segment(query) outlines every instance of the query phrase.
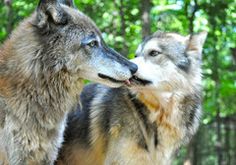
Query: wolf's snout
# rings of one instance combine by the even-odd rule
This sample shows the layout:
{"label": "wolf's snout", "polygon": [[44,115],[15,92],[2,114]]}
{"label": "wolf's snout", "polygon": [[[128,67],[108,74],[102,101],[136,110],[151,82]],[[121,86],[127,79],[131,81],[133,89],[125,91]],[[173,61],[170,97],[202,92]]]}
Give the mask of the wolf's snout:
{"label": "wolf's snout", "polygon": [[120,54],[114,50],[110,48],[108,48],[108,50],[112,58],[116,61],[123,67],[125,66],[126,68],[127,66],[130,71],[132,75],[137,72],[138,68],[138,66],[132,62],[129,61]]}
{"label": "wolf's snout", "polygon": [[131,74],[135,74],[137,72],[138,68],[138,66],[136,64],[132,63],[127,67],[129,67]]}

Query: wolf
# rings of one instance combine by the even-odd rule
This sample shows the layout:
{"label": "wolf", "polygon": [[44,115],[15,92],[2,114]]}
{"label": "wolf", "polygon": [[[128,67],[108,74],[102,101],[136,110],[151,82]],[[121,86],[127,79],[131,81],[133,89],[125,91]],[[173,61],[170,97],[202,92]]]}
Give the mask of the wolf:
{"label": "wolf", "polygon": [[75,8],[72,0],[40,0],[36,11],[28,18],[20,23],[9,39],[5,42],[0,50],[0,159],[0,164],[21,165],[52,165],[57,156],[58,149],[62,143],[64,130],[68,113],[78,101],[78,96],[83,85],[83,79],[87,79],[105,84],[111,87],[118,87],[127,82],[137,70],[137,65],[127,60],[114,50],[106,45],[99,30],[91,19]]}
{"label": "wolf", "polygon": [[199,125],[199,121],[201,114],[201,57],[203,45],[206,38],[207,32],[202,32],[194,35],[184,36],[176,33],[166,32],[157,32],[146,38],[139,46],[136,52],[137,57],[131,61],[138,65],[138,70],[130,80],[131,86],[112,89],[103,85],[96,84],[92,84],[85,87],[81,95],[81,105],[77,105],[77,110],[69,114],[68,125],[65,131],[65,140],[60,150],[57,165],[158,165],[170,165],[176,152],[181,146],[189,141],[196,131]]}

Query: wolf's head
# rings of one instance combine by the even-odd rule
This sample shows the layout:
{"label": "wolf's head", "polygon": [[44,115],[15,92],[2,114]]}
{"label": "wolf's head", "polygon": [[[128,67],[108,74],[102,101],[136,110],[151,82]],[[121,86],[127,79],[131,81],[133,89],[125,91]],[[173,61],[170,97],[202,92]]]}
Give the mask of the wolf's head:
{"label": "wolf's head", "polygon": [[131,61],[138,65],[138,71],[132,79],[132,83],[137,84],[136,88],[143,89],[158,90],[172,92],[170,91],[186,90],[190,91],[197,87],[201,85],[201,57],[203,45],[207,34],[208,33],[204,32],[194,35],[184,36],[174,33],[157,32],[145,39],[139,46],[136,52],[137,57]]}
{"label": "wolf's head", "polygon": [[[102,37],[100,32],[93,21],[75,8],[72,0],[41,0],[32,20],[31,21],[34,27],[34,34],[37,41],[40,42],[39,50],[38,54],[44,54],[40,57],[36,57],[46,69],[45,70],[49,69],[53,72],[57,72],[62,70],[70,74],[77,74],[82,78],[87,79],[109,85],[114,87],[119,86],[131,77],[137,70],[137,66],[123,57],[118,53],[106,45]],[[21,35],[27,35],[26,33]]]}

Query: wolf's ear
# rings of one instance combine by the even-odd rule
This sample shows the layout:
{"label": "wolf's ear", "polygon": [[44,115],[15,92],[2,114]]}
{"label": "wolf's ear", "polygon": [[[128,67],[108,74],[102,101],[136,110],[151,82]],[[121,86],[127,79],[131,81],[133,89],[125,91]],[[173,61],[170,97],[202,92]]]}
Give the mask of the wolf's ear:
{"label": "wolf's ear", "polygon": [[76,8],[76,6],[74,2],[74,0],[59,0],[60,3],[68,6],[74,8]]}
{"label": "wolf's ear", "polygon": [[59,0],[40,0],[40,1],[37,8],[37,17],[36,26],[38,26],[40,28],[50,28],[50,24],[60,25],[61,24],[66,24],[68,20],[67,21],[68,17],[67,15],[60,5],[60,4]]}
{"label": "wolf's ear", "polygon": [[189,36],[188,35],[187,44],[187,53],[189,56],[193,56],[198,59],[201,59],[202,52],[203,46],[207,36],[207,32],[203,31],[205,32],[200,32],[200,33]]}

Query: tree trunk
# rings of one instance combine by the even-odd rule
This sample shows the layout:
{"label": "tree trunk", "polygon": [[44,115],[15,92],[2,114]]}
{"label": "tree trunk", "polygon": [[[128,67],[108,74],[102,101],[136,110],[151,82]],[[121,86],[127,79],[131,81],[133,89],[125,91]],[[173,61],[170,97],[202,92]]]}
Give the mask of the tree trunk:
{"label": "tree trunk", "polygon": [[233,65],[236,66],[236,48],[231,48],[231,50],[233,61]]}
{"label": "tree trunk", "polygon": [[224,121],[225,129],[225,149],[227,160],[226,159],[226,164],[230,165],[231,163],[230,148],[230,144],[231,146],[230,141],[230,124],[231,122]]}
{"label": "tree trunk", "polygon": [[144,38],[149,35],[150,35],[151,31],[150,15],[151,5],[151,1],[149,0],[141,0],[141,10],[142,26],[142,38]]}
{"label": "tree trunk", "polygon": [[13,14],[12,1],[10,0],[4,0],[4,2],[7,8],[7,24],[6,29],[7,35],[11,35],[10,34],[13,29]]}
{"label": "tree trunk", "polygon": [[126,31],[125,33],[126,27],[125,17],[124,8],[125,8],[124,5],[124,1],[122,0],[115,0],[114,2],[116,7],[118,8],[120,17],[120,21],[121,25],[120,34],[122,37],[124,41],[124,43],[122,44],[124,44],[122,49],[121,52],[124,56],[127,56],[128,54],[128,47],[125,41],[126,39]]}
{"label": "tree trunk", "polygon": [[[218,57],[218,53],[216,50],[213,59],[213,69],[212,67],[213,73],[213,81],[214,79],[216,86],[215,84],[215,89],[213,97],[214,102],[216,110],[216,128],[217,140],[216,145],[217,159],[218,165],[222,165],[223,156],[222,153],[222,140],[221,123],[220,110],[219,95],[220,82],[218,68],[219,68]],[[217,38],[215,40],[217,43]]]}
{"label": "tree trunk", "polygon": [[232,147],[234,151],[233,154],[232,158],[233,158],[232,162],[234,162],[231,164],[236,164],[236,139],[235,141],[236,135],[236,123],[234,123],[232,127],[234,131],[232,132],[234,132],[233,139],[234,137],[233,143],[234,141],[234,146]]}
{"label": "tree trunk", "polygon": [[188,145],[187,148],[187,153],[184,163],[184,165],[193,165],[194,161],[193,163],[194,155],[194,149],[195,151],[194,146],[195,148],[194,141],[194,137]]}
{"label": "tree trunk", "polygon": [[198,153],[199,155],[198,148],[199,143],[198,141],[198,137],[199,137],[201,132],[199,130],[195,136],[194,136],[190,142],[187,147],[187,153],[184,163],[184,165],[197,165],[198,163]]}

